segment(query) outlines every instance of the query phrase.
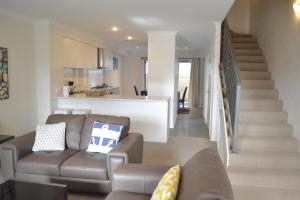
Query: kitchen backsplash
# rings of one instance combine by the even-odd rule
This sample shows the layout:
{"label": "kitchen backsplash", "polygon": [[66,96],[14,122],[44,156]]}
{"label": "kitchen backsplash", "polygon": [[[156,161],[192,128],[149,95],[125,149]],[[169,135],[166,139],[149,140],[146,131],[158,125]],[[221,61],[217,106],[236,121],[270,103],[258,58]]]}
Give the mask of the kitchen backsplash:
{"label": "kitchen backsplash", "polygon": [[74,82],[74,86],[78,89],[88,89],[97,85],[99,85],[103,84],[103,70],[84,69],[64,68],[64,82],[67,86],[68,81],[72,81]]}

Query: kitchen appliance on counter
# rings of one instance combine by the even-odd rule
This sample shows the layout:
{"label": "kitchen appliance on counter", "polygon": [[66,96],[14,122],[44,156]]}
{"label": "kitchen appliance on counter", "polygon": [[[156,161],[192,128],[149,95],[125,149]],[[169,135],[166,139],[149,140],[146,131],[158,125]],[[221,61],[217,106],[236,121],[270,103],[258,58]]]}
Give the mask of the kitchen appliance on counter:
{"label": "kitchen appliance on counter", "polygon": [[102,85],[98,85],[91,88],[92,90],[96,90],[107,89],[109,86],[107,84],[103,83]]}

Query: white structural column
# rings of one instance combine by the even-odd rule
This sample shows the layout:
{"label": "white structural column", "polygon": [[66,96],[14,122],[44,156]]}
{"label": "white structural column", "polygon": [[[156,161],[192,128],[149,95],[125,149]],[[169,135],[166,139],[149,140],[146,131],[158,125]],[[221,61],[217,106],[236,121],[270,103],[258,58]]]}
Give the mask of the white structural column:
{"label": "white structural column", "polygon": [[36,83],[37,105],[37,119],[38,123],[44,123],[50,113],[50,56],[50,21],[47,19],[39,19],[35,24],[35,51],[36,79]]}
{"label": "white structural column", "polygon": [[170,97],[169,118],[169,127],[174,129],[174,124],[176,120],[177,114],[177,91],[175,91],[175,71],[176,59],[175,55],[176,51],[176,31],[152,31],[148,33],[148,62],[149,66],[148,75],[148,96],[166,96]]}

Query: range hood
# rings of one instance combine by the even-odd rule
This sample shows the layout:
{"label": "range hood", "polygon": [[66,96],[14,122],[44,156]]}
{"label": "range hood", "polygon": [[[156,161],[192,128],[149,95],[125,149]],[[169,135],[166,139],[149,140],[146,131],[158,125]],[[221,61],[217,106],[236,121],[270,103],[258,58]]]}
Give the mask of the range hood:
{"label": "range hood", "polygon": [[97,51],[98,60],[97,67],[99,69],[103,69],[105,66],[104,52],[104,48],[98,48]]}

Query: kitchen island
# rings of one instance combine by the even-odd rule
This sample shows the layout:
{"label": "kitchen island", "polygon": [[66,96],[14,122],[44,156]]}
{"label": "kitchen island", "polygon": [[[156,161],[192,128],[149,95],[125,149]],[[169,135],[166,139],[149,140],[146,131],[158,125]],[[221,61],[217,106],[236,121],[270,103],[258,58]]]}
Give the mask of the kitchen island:
{"label": "kitchen island", "polygon": [[168,139],[169,131],[169,97],[155,97],[133,96],[111,95],[107,95],[99,97],[88,97],[83,94],[82,95],[78,95],[66,97],[51,97],[51,107],[52,111],[59,109],[86,109],[90,110],[92,114],[101,114],[106,115],[125,116],[130,117],[131,124],[130,127],[130,132],[135,132],[143,134],[145,141],[166,143]]}

